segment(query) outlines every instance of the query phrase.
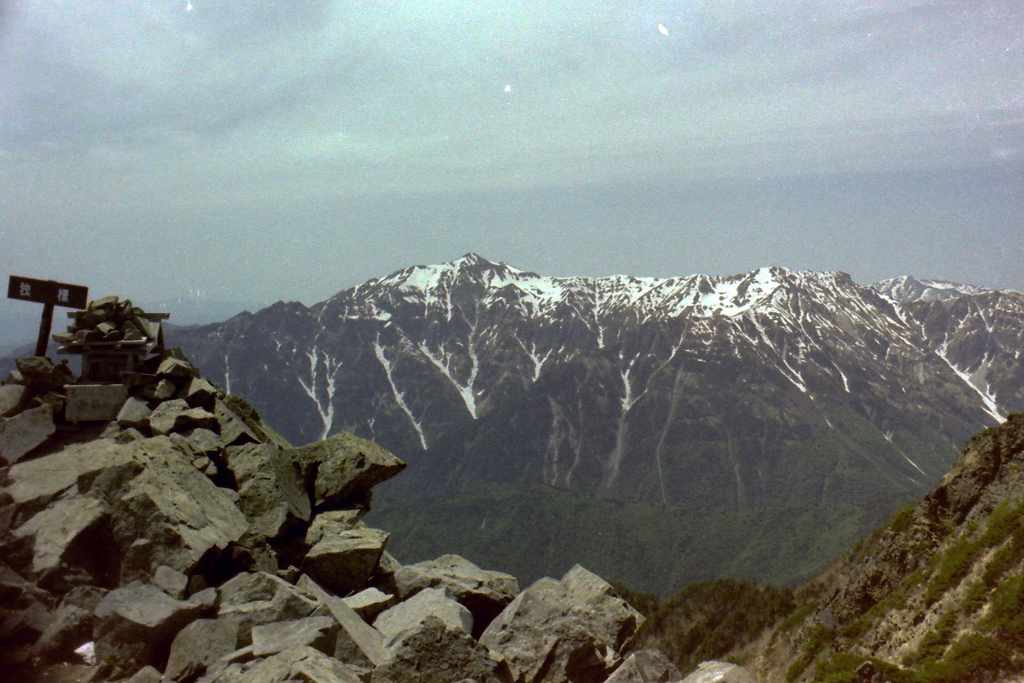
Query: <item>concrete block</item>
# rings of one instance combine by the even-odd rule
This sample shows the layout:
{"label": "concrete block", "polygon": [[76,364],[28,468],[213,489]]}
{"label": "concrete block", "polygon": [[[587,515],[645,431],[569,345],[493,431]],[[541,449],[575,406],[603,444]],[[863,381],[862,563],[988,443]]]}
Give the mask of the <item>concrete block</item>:
{"label": "concrete block", "polygon": [[65,418],[70,422],[93,421],[108,421],[116,419],[121,408],[128,398],[128,388],[121,384],[92,384],[88,385],[67,385],[67,402],[65,408]]}

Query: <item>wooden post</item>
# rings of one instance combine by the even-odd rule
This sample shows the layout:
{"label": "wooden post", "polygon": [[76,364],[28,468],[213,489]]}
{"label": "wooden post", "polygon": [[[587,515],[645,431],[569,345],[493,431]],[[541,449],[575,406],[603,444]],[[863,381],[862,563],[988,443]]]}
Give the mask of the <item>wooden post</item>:
{"label": "wooden post", "polygon": [[41,357],[46,356],[46,352],[48,347],[54,309],[54,304],[47,302],[44,306],[37,342],[35,355]]}

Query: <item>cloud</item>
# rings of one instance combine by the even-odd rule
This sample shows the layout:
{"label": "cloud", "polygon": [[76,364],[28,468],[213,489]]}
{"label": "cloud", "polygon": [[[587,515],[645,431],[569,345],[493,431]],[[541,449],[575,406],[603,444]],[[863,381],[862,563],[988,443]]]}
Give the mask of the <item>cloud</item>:
{"label": "cloud", "polygon": [[69,0],[59,5],[23,1],[10,5],[8,29],[0,49],[0,178],[6,189],[0,207],[25,216],[42,206],[100,212],[142,206],[200,206],[212,211],[285,197],[293,199],[539,187],[598,182],[661,182],[667,179],[856,172],[952,166],[1006,160],[1024,136],[1020,118],[1024,62],[1022,10],[1010,1],[987,0],[969,7],[957,2],[736,0],[567,3],[404,1],[235,2],[203,0],[146,3]]}

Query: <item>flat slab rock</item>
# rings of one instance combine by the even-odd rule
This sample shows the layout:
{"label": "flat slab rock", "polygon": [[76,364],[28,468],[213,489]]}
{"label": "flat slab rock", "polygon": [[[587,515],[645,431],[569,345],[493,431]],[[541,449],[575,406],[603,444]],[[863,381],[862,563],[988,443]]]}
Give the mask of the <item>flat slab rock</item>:
{"label": "flat slab rock", "polygon": [[344,602],[368,622],[373,622],[380,613],[396,604],[396,596],[383,592],[374,586],[349,597],[344,598]]}
{"label": "flat slab rock", "polygon": [[325,606],[339,625],[335,643],[334,657],[365,674],[375,667],[384,657],[383,636],[378,630],[368,624],[350,607],[342,599],[330,594],[306,575],[299,579],[298,587],[306,590],[317,598],[321,605]]}
{"label": "flat slab rock", "polygon": [[338,623],[332,617],[320,616],[312,616],[303,619],[278,622],[255,626],[252,630],[252,651],[254,656],[261,657],[277,654],[296,647],[309,646],[333,656]]}
{"label": "flat slab rock", "polygon": [[0,462],[13,463],[17,462],[28,453],[44,442],[57,430],[53,417],[53,406],[47,403],[37,407],[24,411],[12,417],[0,418]]}
{"label": "flat slab rock", "polygon": [[280,683],[284,681],[303,681],[307,683],[362,683],[361,679],[351,670],[339,661],[309,646],[290,649],[263,660],[245,672],[243,677],[238,680],[248,683]]}

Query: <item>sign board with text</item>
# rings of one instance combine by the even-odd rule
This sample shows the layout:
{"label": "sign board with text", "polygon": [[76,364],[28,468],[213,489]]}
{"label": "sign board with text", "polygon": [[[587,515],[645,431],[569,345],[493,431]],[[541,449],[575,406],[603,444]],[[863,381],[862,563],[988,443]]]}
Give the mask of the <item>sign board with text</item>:
{"label": "sign board with text", "polygon": [[44,304],[35,356],[45,356],[50,334],[54,306],[68,307],[82,309],[88,305],[88,287],[49,280],[41,280],[13,275],[9,277],[8,298]]}
{"label": "sign board with text", "polygon": [[41,280],[11,275],[9,281],[8,298],[53,305],[81,309],[85,308],[88,302],[88,287],[57,282],[52,280]]}

